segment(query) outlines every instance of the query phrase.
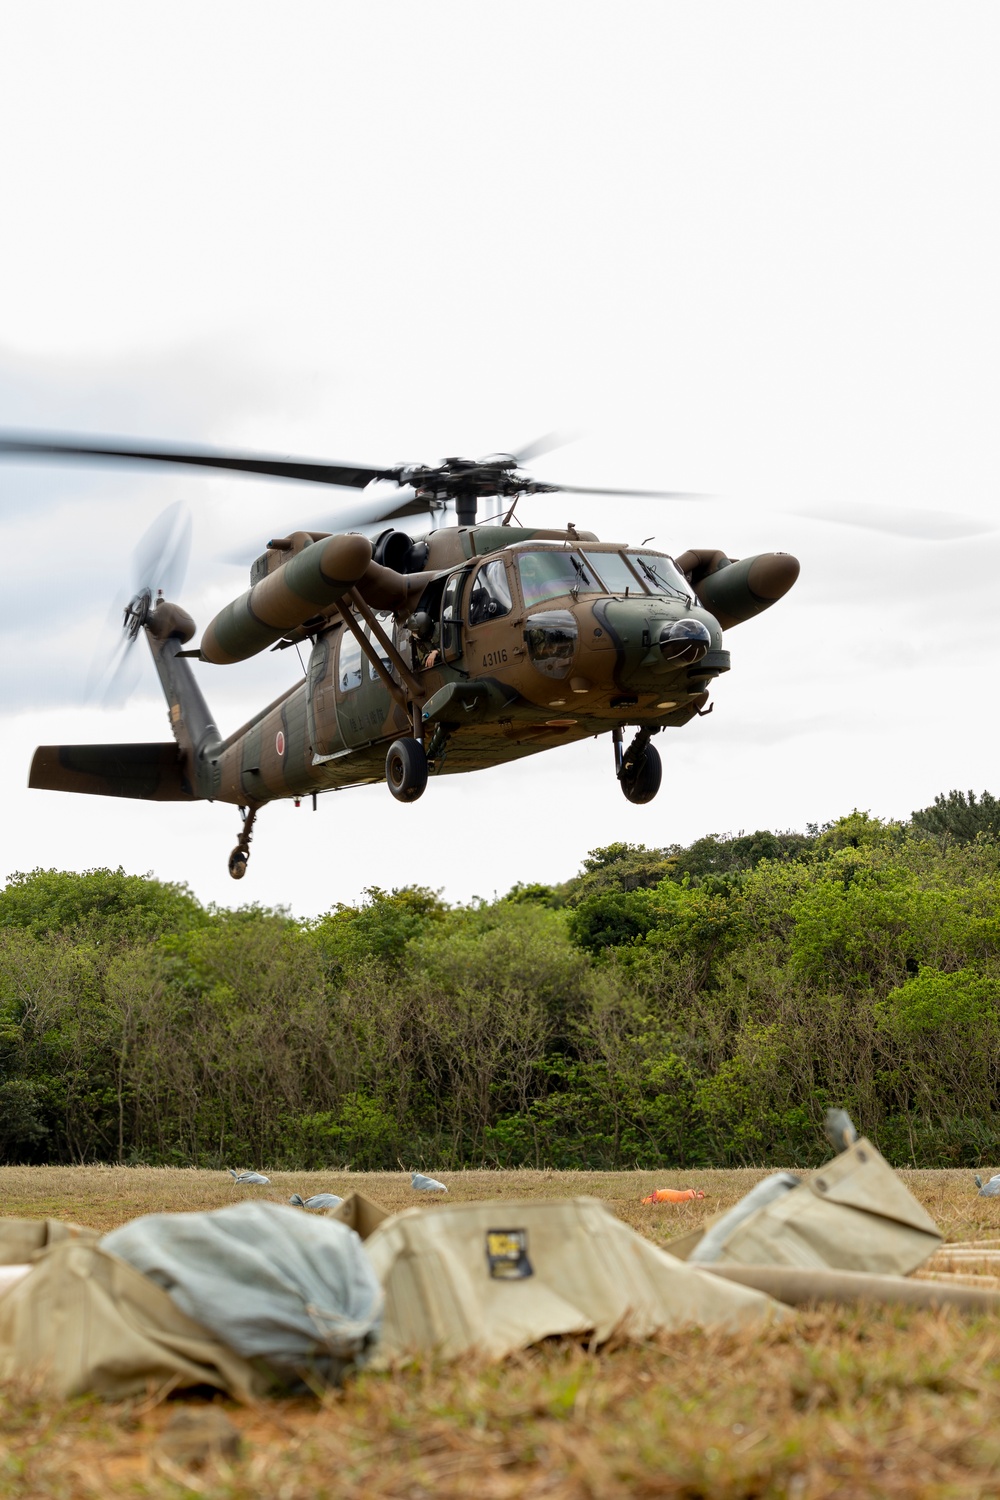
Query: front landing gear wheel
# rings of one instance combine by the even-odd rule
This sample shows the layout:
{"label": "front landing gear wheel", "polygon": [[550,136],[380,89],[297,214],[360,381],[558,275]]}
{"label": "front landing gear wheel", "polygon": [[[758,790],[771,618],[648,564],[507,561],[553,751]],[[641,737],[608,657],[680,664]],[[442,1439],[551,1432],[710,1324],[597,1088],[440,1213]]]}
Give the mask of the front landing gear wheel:
{"label": "front landing gear wheel", "polygon": [[246,872],[248,856],[243,850],[237,847],[232,852],[229,858],[228,867],[231,877],[237,880],[242,879]]}
{"label": "front landing gear wheel", "polygon": [[662,762],[655,748],[647,744],[642,751],[629,753],[624,759],[619,778],[624,795],[632,804],[645,804],[654,799],[660,787],[662,776]]}
{"label": "front landing gear wheel", "polygon": [[418,799],[426,788],[428,777],[427,757],[422,745],[415,738],[404,738],[396,741],[391,745],[386,758],[386,780],[390,791],[397,800],[404,802],[412,802]]}

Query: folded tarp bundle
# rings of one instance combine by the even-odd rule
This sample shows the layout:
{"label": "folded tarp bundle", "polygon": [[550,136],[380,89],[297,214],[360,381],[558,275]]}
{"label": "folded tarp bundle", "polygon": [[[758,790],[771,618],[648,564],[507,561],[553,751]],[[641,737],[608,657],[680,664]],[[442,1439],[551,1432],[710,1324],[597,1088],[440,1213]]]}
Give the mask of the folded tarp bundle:
{"label": "folded tarp bundle", "polygon": [[782,1172],[766,1178],[731,1209],[711,1219],[699,1230],[666,1246],[670,1253],[692,1264],[828,1268],[881,1275],[908,1275],[926,1260],[943,1242],[938,1227],[869,1140],[858,1139],[819,1172],[806,1179]]}
{"label": "folded tarp bundle", "polygon": [[20,1379],[55,1397],[65,1399],[90,1393],[119,1400],[160,1387],[212,1386],[246,1401],[264,1394],[272,1380],[183,1313],[168,1293],[127,1263],[99,1248],[96,1234],[90,1238],[62,1239],[38,1257],[30,1274],[0,1296],[0,1380]]}
{"label": "folded tarp bundle", "polygon": [[121,1258],[166,1291],[179,1308],[247,1360],[263,1361],[284,1382],[310,1378],[323,1385],[337,1382],[348,1369],[362,1362],[377,1338],[383,1300],[381,1288],[356,1232],[340,1221],[298,1214],[293,1207],[253,1200],[215,1211],[148,1215],[130,1222],[102,1238],[100,1248]]}
{"label": "folded tarp bundle", "polygon": [[283,1205],[250,1201],[214,1212],[148,1215],[102,1237],[85,1230],[76,1239],[53,1233],[51,1248],[44,1247],[44,1221],[0,1221],[0,1257],[24,1259],[24,1247],[36,1241],[32,1272],[0,1295],[0,1379],[26,1378],[63,1399],[88,1392],[119,1399],[160,1386],[213,1386],[248,1401],[275,1387],[299,1382],[332,1383],[363,1358],[376,1337],[382,1302],[382,1290],[355,1232],[342,1223],[302,1215]]}
{"label": "folded tarp bundle", "polygon": [[416,1353],[452,1358],[472,1354],[497,1359],[553,1335],[587,1335],[598,1345],[613,1336],[639,1340],[691,1326],[727,1330],[782,1318],[786,1311],[768,1296],[682,1264],[618,1220],[600,1200],[580,1196],[569,1200],[453,1204],[427,1212],[412,1208],[383,1221],[367,1238],[364,1245],[386,1293],[382,1334],[372,1362],[378,1367]]}
{"label": "folded tarp bundle", "polygon": [[[209,1213],[146,1216],[102,1238],[61,1241],[39,1251],[31,1273],[0,1297],[0,1379],[24,1376],[61,1398],[90,1392],[118,1399],[159,1387],[213,1386],[246,1401],[274,1388],[275,1372],[335,1377],[346,1360],[385,1365],[412,1353],[500,1357],[556,1334],[587,1335],[597,1343],[614,1336],[639,1339],[693,1325],[729,1329],[789,1316],[780,1304],[756,1290],[720,1280],[672,1258],[620,1222],[596,1199],[456,1205],[389,1216],[357,1196],[337,1210],[362,1225],[366,1245],[342,1219],[308,1218],[285,1206],[256,1201]],[[380,1340],[371,1351],[384,1289],[385,1309]],[[19,1229],[9,1239],[24,1243]]]}

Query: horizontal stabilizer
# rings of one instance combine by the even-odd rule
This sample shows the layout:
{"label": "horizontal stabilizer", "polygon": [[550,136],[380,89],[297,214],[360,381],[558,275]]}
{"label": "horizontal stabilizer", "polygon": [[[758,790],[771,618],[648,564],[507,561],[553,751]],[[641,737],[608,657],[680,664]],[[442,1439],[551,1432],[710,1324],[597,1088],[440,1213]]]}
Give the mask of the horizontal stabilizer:
{"label": "horizontal stabilizer", "polygon": [[194,800],[196,795],[185,771],[183,755],[177,744],[172,741],[163,743],[45,746],[36,748],[29,776],[29,787],[95,795],[154,800]]}

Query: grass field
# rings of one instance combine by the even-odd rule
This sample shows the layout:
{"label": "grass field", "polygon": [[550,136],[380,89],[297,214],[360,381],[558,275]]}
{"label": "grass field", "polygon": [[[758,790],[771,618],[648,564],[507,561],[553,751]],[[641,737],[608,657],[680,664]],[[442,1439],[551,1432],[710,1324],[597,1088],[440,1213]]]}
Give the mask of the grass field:
{"label": "grass field", "polygon": [[[321,1496],[502,1498],[713,1497],[1000,1496],[1000,1322],[937,1312],[802,1311],[787,1326],[762,1334],[720,1337],[689,1333],[653,1346],[610,1348],[593,1355],[574,1344],[551,1344],[499,1366],[423,1367],[392,1376],[363,1376],[323,1401],[282,1401],[251,1409],[218,1402],[243,1439],[238,1457],[185,1467],[170,1437],[180,1412],[205,1413],[196,1401],[51,1404],[15,1390],[0,1394],[0,1497],[198,1496],[306,1500]],[[621,1218],[661,1244],[736,1200],[764,1174],[753,1170],[682,1174],[524,1172],[450,1174],[451,1199],[534,1198],[589,1193],[607,1200]],[[69,1218],[104,1230],[146,1211],[219,1207],[243,1195],[225,1174],[183,1170],[95,1167],[74,1169],[0,1168],[0,1203],[4,1214]],[[977,1198],[969,1173],[913,1171],[901,1175],[952,1241],[1000,1237],[1000,1201]],[[260,1195],[284,1201],[291,1192],[360,1190],[391,1210],[416,1200],[404,1174],[276,1174]],[[654,1186],[702,1186],[705,1201],[646,1209],[638,1200]]]}

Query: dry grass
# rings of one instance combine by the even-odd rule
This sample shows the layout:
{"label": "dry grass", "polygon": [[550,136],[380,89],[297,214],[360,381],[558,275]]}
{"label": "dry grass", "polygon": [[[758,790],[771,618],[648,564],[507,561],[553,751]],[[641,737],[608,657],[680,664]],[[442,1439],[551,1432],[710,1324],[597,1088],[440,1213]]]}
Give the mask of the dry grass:
{"label": "dry grass", "polygon": [[[286,1401],[251,1410],[225,1405],[245,1440],[240,1458],[185,1470],[160,1447],[162,1432],[182,1402],[112,1407],[87,1400],[58,1408],[13,1391],[0,1398],[0,1497],[198,1496],[304,1500],[320,1497],[553,1497],[706,1497],[983,1497],[1000,1495],[1000,1324],[941,1313],[804,1312],[783,1330],[727,1338],[688,1334],[653,1347],[611,1349],[593,1356],[575,1345],[552,1344],[499,1367],[420,1368],[392,1376],[365,1376],[323,1402]],[[742,1195],[763,1174],[749,1171],[688,1174],[490,1172],[453,1174],[450,1199],[562,1196],[585,1191],[607,1199],[635,1227],[661,1242]],[[0,1169],[0,1201],[6,1214],[52,1215],[105,1228],[149,1210],[219,1206],[240,1193],[223,1175],[177,1169]],[[953,1241],[1000,1239],[1000,1201],[977,1198],[968,1173],[913,1172],[902,1175]],[[275,1174],[265,1195],[281,1199],[293,1191],[359,1189],[391,1209],[415,1200],[403,1174]],[[637,1201],[651,1186],[704,1186],[705,1202],[645,1209]]]}
{"label": "dry grass", "polygon": [[[252,1195],[285,1203],[293,1191],[304,1197],[320,1191],[363,1193],[391,1211],[414,1206],[431,1207],[441,1199],[412,1192],[408,1173],[372,1172],[272,1173],[269,1188],[238,1187],[226,1173],[192,1169],[95,1166],[74,1168],[0,1167],[0,1211],[5,1215],[73,1219],[105,1231],[146,1212],[217,1208]],[[619,1217],[658,1243],[689,1232],[711,1215],[732,1205],[774,1168],[688,1172],[562,1172],[551,1170],[445,1172],[449,1188],[448,1202],[507,1198],[557,1198],[586,1194],[605,1200]],[[1000,1199],[979,1198],[970,1172],[949,1170],[902,1170],[899,1175],[931,1213],[948,1241],[1000,1237]],[[705,1199],[676,1205],[643,1206],[640,1201],[655,1185],[704,1189]]]}

